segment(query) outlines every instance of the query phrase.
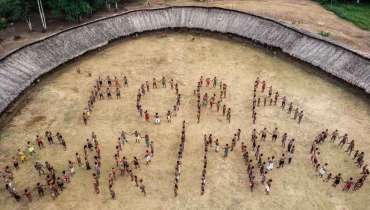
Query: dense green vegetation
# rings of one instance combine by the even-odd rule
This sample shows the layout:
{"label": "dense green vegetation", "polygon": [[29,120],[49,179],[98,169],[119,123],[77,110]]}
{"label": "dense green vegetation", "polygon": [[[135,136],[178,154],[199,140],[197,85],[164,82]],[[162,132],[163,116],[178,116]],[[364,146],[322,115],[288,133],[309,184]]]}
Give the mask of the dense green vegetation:
{"label": "dense green vegetation", "polygon": [[324,37],[329,37],[330,35],[330,33],[328,32],[320,31],[318,34]]}
{"label": "dense green vegetation", "polygon": [[[46,25],[45,16],[50,16],[61,17],[68,21],[75,22],[79,22],[83,18],[91,15],[98,10],[104,8],[116,8],[118,4],[121,0],[0,0],[0,30],[6,27],[9,22],[21,21],[25,22],[30,30],[32,30],[32,25],[30,17],[34,15],[39,15],[42,20],[44,29],[46,30]],[[328,10],[332,11],[340,17],[354,23],[356,25],[366,30],[370,30],[370,0],[360,0],[360,4],[356,2],[359,0],[315,0]]]}
{"label": "dense green vegetation", "polygon": [[7,24],[6,25],[6,20],[4,19],[0,19],[0,30],[1,30],[5,28]]}
{"label": "dense green vegetation", "polygon": [[335,13],[336,15],[353,23],[359,27],[366,30],[370,30],[370,1],[361,0],[360,3],[355,3],[358,1],[342,0],[315,0],[322,4],[325,8]]}
{"label": "dense green vegetation", "polygon": [[[105,7],[110,8],[116,8],[118,4],[121,0],[0,0],[0,30],[5,27],[7,23],[11,22],[20,21],[25,21],[27,24],[32,25],[30,21],[30,16],[35,15],[45,16],[44,13],[50,16],[50,15],[63,18],[66,20],[73,22],[77,22],[81,20],[81,18],[92,15],[96,11]],[[40,4],[43,7],[40,10]],[[32,26],[29,26],[30,30],[32,29]]]}

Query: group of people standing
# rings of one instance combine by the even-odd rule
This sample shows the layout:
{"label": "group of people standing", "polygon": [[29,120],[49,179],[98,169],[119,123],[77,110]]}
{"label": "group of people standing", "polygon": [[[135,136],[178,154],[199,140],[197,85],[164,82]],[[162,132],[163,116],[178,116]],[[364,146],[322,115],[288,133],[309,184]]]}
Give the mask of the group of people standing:
{"label": "group of people standing", "polygon": [[[136,109],[140,116],[140,117],[144,117],[145,121],[149,122],[151,117],[148,111],[147,110],[143,111],[143,109],[141,101],[142,98],[145,94],[150,92],[150,86],[149,81],[144,82],[146,83],[141,84],[140,88],[138,90],[137,96]],[[171,118],[177,115],[175,114],[179,111],[179,107],[181,103],[181,95],[179,92],[179,86],[177,82],[176,84],[172,78],[169,82],[171,90],[175,89],[176,99],[176,103],[174,104],[172,112],[169,110],[167,111],[166,116],[168,122],[171,122]],[[163,76],[161,80],[159,81],[158,82],[156,78],[153,78],[152,82],[152,86],[153,90],[159,88],[157,83],[161,82],[162,88],[166,88],[167,86],[167,81],[166,77]],[[160,124],[161,122],[161,116],[157,113],[156,113],[152,116],[154,119],[154,123],[156,124]]]}
{"label": "group of people standing", "polygon": [[[223,116],[226,116],[226,119],[230,124],[231,120],[231,108],[226,106],[226,103],[222,104],[227,95],[227,84],[220,81],[218,83],[217,76],[212,79],[208,77],[204,79],[204,78],[205,77],[201,76],[197,84],[197,88],[194,90],[194,94],[197,98],[197,123],[200,123],[201,111],[201,107],[206,108],[209,106],[210,109],[213,110],[213,107],[216,107],[217,112],[222,111]],[[217,95],[215,92],[212,96],[212,94],[204,93],[203,97],[201,99],[201,88],[204,87],[209,88],[207,87],[217,88],[217,85],[219,85],[220,92],[218,101],[217,99]]]}
{"label": "group of people standing", "polygon": [[181,172],[182,165],[182,161],[185,145],[186,136],[185,138],[186,124],[186,123],[184,120],[182,123],[181,139],[180,141],[178,155],[175,168],[175,172],[174,189],[174,196],[177,197],[178,193],[179,184]]}
{"label": "group of people standing", "polygon": [[283,152],[278,160],[275,160],[275,156],[268,157],[264,160],[264,156],[261,145],[256,143],[259,137],[261,143],[266,141],[268,133],[271,135],[271,140],[274,144],[279,137],[278,127],[271,132],[268,131],[267,128],[264,128],[259,132],[255,129],[252,130],[251,141],[252,147],[252,151],[254,155],[256,163],[254,166],[250,153],[248,152],[246,144],[245,145],[243,141],[241,148],[242,148],[243,158],[247,166],[247,172],[249,180],[250,186],[252,192],[256,184],[255,179],[255,174],[254,170],[258,168],[261,179],[261,184],[265,186],[265,190],[266,194],[270,194],[272,180],[266,178],[268,172],[272,171],[276,162],[278,168],[283,168],[286,163],[291,164],[295,150],[295,139],[291,138],[288,142],[288,134],[284,133],[281,137],[281,145],[283,149]]}
{"label": "group of people standing", "polygon": [[[206,180],[207,164],[208,151],[214,147],[214,152],[218,153],[220,148],[218,139],[217,137],[214,141],[214,138],[213,134],[206,135],[208,134],[204,134],[204,147],[203,166],[201,178],[201,195],[203,195],[205,191]],[[232,139],[231,142],[231,146],[229,146],[228,142],[224,147],[224,152],[223,157],[225,160],[228,156],[230,151],[233,151],[235,147],[237,142],[240,140],[241,130],[242,129],[238,129],[236,133],[234,134]]]}
{"label": "group of people standing", "polygon": [[[130,178],[133,183],[134,181],[136,188],[137,186],[144,195],[146,195],[146,189],[142,178],[140,178],[134,173],[134,169],[140,169],[140,163],[138,158],[135,155],[132,160],[133,168],[126,157],[122,155],[121,159],[121,153],[125,144],[129,144],[127,139],[126,134],[123,130],[118,138],[118,142],[116,146],[116,154],[114,155],[116,167],[112,167],[112,170],[108,177],[108,185],[112,200],[116,198],[116,194],[113,188],[114,181],[116,180],[116,170],[119,169],[121,177],[127,174]],[[146,134],[144,137],[147,149],[145,153],[144,158],[146,162],[146,165],[149,165],[154,155],[154,150],[153,141],[149,140],[149,135]],[[134,131],[132,135],[136,136],[135,137],[135,142],[139,144],[142,137],[138,131]]]}
{"label": "group of people standing", "polygon": [[[271,135],[271,141],[275,143],[280,136],[279,131],[279,130],[276,126],[271,132],[265,127],[260,131],[258,132],[255,128],[252,130],[251,141],[253,149],[254,151],[259,146],[261,145],[257,145],[258,136],[260,136],[260,141],[262,142],[266,141],[267,137],[267,135]],[[294,154],[295,148],[295,139],[293,138],[291,138],[288,142],[288,135],[285,131],[281,136],[281,145],[285,150],[285,146],[288,145],[288,147],[287,152],[292,151]]]}
{"label": "group of people standing", "polygon": [[254,92],[252,104],[252,116],[253,124],[255,124],[256,120],[256,115],[255,108],[261,106],[261,103],[263,103],[264,108],[267,104],[270,106],[274,105],[275,107],[278,103],[279,99],[281,100],[281,108],[284,112],[286,110],[290,117],[294,110],[293,118],[299,124],[301,123],[304,115],[302,108],[301,111],[297,105],[295,109],[292,102],[290,102],[288,106],[288,104],[286,96],[280,96],[278,90],[273,93],[273,89],[272,86],[269,86],[268,91],[268,95],[266,96],[262,96],[263,100],[263,102],[260,96],[257,99],[257,91],[259,88],[261,92],[263,95],[266,89],[266,80],[260,81],[259,77],[257,77],[254,84]]}
{"label": "group of people standing", "polygon": [[[204,151],[203,162],[203,166],[201,178],[201,195],[204,195],[206,182],[207,162],[208,164],[207,160],[208,150],[209,141],[207,141],[206,135],[205,133],[204,146]],[[210,142],[213,142],[212,141],[212,134],[210,134]],[[216,140],[217,144],[218,144],[218,139]]]}
{"label": "group of people standing", "polygon": [[88,119],[89,119],[95,103],[97,99],[101,100],[108,99],[112,99],[114,94],[117,100],[121,98],[121,87],[128,87],[128,80],[127,78],[124,74],[121,80],[116,76],[113,77],[113,79],[108,75],[105,80],[100,76],[98,78],[95,82],[95,85],[94,85],[88,100],[87,105],[84,110],[82,114],[82,119],[85,125],[87,125]]}
{"label": "group of people standing", "polygon": [[[86,170],[91,170],[92,168],[90,164],[89,157],[90,153],[93,153],[94,171],[92,174],[93,180],[93,187],[96,194],[100,194],[100,187],[101,167],[101,152],[100,145],[98,141],[97,136],[94,132],[92,132],[91,137],[91,139],[87,138],[86,143],[83,147],[83,152]],[[79,153],[76,153],[76,161],[79,166],[82,166],[82,161],[80,156]]]}
{"label": "group of people standing", "polygon": [[[253,192],[256,184],[255,177],[256,179],[255,172],[255,166],[253,165],[253,161],[254,160],[250,159],[246,144],[243,141],[241,145],[242,155],[243,159],[246,166],[247,166],[247,170],[246,171],[248,176],[250,191]],[[272,168],[269,168],[273,163],[271,159],[270,158],[267,166],[265,162],[263,162],[263,164],[258,165],[261,178],[261,184],[265,186],[265,194],[269,194],[271,190],[272,179],[267,179],[267,175],[268,171],[272,170]],[[263,154],[259,155],[256,156],[258,156],[258,160],[259,164],[261,162],[261,158]]]}
{"label": "group of people standing", "polygon": [[[343,183],[342,191],[348,191],[352,190],[355,191],[361,188],[366,180],[369,174],[368,164],[364,164],[364,159],[365,153],[355,149],[355,141],[353,140],[349,141],[349,138],[347,133],[341,136],[339,135],[339,131],[335,130],[330,134],[327,128],[318,134],[315,138],[312,144],[310,152],[311,156],[311,162],[317,173],[323,180],[325,182],[333,181],[332,186],[335,187],[342,183]],[[342,150],[344,146],[348,146],[344,151],[353,159],[355,164],[361,169],[360,176],[356,181],[351,177],[346,180],[344,180],[341,173],[335,173],[331,172],[328,168],[328,163],[324,163],[320,161],[320,156],[321,154],[319,146],[329,139],[330,143],[336,144],[337,139],[339,141],[337,147]],[[353,151],[355,151],[353,155],[352,154]]]}
{"label": "group of people standing", "polygon": [[[30,159],[36,154],[36,150],[32,143],[28,141],[23,151],[22,149],[17,149],[17,157],[13,156],[12,160],[13,162],[12,166],[5,166],[4,171],[0,171],[1,176],[4,180],[5,186],[6,189],[9,193],[16,201],[20,201],[24,197],[30,202],[32,201],[34,196],[34,192],[36,192],[40,198],[45,196],[46,192],[49,191],[52,198],[54,199],[59,196],[65,187],[65,183],[66,184],[70,183],[71,177],[75,174],[75,170],[74,165],[72,161],[68,161],[68,165],[67,169],[63,170],[60,176],[57,176],[57,172],[55,168],[46,160],[44,164],[39,161],[35,161],[34,166],[35,170],[37,171],[39,176],[45,177],[45,183],[39,182],[33,187],[26,187],[23,191],[23,193],[18,192],[15,186],[14,179],[14,170],[20,170],[20,162],[23,163]],[[56,144],[54,140],[56,137],[58,141],[63,147],[66,151],[67,146],[63,136],[58,132],[54,136],[51,131],[45,131],[45,137],[49,145]],[[36,135],[35,142],[37,147],[40,151],[46,147],[44,143],[44,139],[41,135]]]}
{"label": "group of people standing", "polygon": [[[100,146],[96,134],[92,131],[91,138],[87,138],[83,148],[83,154],[84,164],[79,152],[75,153],[75,161],[68,160],[67,169],[61,171],[61,175],[57,177],[55,168],[47,161],[43,163],[36,161],[34,167],[40,176],[45,176],[45,184],[38,182],[34,188],[26,187],[21,194],[15,188],[13,170],[18,170],[20,165],[19,161],[23,163],[36,152],[34,144],[28,141],[24,149],[17,149],[17,157],[13,157],[13,166],[7,165],[0,173],[5,182],[6,189],[18,202],[24,196],[28,201],[32,201],[35,190],[39,197],[43,197],[48,189],[53,199],[60,195],[75,173],[75,166],[84,167],[88,170],[92,169],[93,187],[96,194],[100,194],[101,160]],[[332,186],[337,186],[343,182],[343,191],[358,190],[363,186],[369,174],[368,164],[365,164],[365,153],[355,148],[355,140],[350,141],[347,133],[341,136],[337,129],[331,133],[326,129],[318,134],[312,144],[310,152],[311,156],[311,161],[317,173],[325,182],[332,181]],[[266,177],[276,166],[283,169],[286,164],[291,164],[295,150],[295,138],[289,138],[287,133],[279,134],[279,128],[274,128],[271,132],[264,128],[260,131],[253,129],[251,136],[251,152],[243,141],[241,145],[242,156],[246,167],[250,191],[253,192],[257,183],[256,174],[260,175],[260,183],[264,186],[266,195],[271,193],[272,180]],[[112,200],[117,197],[113,187],[117,177],[117,171],[124,177],[126,173],[145,196],[146,191],[143,179],[134,174],[134,170],[140,169],[140,163],[138,158],[134,155],[132,163],[122,154],[124,145],[128,144],[127,135],[134,135],[136,143],[140,143],[142,137],[147,148],[144,155],[145,163],[149,165],[154,155],[154,144],[147,134],[143,137],[138,131],[128,134],[122,131],[115,146],[116,152],[114,156],[115,164],[108,176],[108,185]],[[227,85],[215,77],[212,79],[201,76],[193,93],[197,98],[197,122],[200,122],[201,109],[209,107],[212,111],[214,106],[218,113],[220,110],[230,124],[231,121],[231,108],[222,103],[227,95]],[[320,162],[320,151],[319,146],[328,139],[333,145],[337,142],[340,149],[346,147],[344,151],[349,155],[360,169],[360,177],[356,180],[351,177],[344,181],[340,172],[336,175],[328,170],[328,164]],[[261,93],[265,93],[266,87],[266,81],[262,81],[257,77],[254,84],[254,90],[252,104],[252,120],[255,125],[257,117],[256,107],[267,104],[276,106],[281,99],[281,109],[285,111],[290,115],[294,113],[293,119],[300,125],[303,118],[303,112],[298,106],[294,109],[292,101],[288,106],[286,96],[280,97],[278,90],[274,93],[271,85],[268,89],[268,96],[257,97],[257,92],[260,88]],[[99,75],[88,100],[88,104],[83,113],[83,121],[86,125],[96,100],[111,99],[113,92],[118,100],[121,95],[120,86],[128,87],[128,81],[125,75],[120,81],[116,76],[112,79],[108,75],[104,81]],[[217,153],[220,149],[219,140],[211,134],[204,136],[204,148],[203,165],[201,177],[201,195],[205,194],[206,179],[209,149],[213,149]],[[164,76],[158,82],[154,77],[151,86],[147,80],[138,90],[136,107],[140,117],[144,117],[145,121],[150,121],[150,116],[147,110],[143,111],[141,103],[142,97],[152,89],[157,89],[160,83],[163,89],[167,87],[167,81]],[[185,146],[186,134],[186,122],[183,120],[179,149],[175,168],[174,197],[178,195],[179,184],[182,167],[182,160]],[[55,138],[66,151],[67,146],[63,136],[59,132],[54,136],[51,131],[46,131],[44,136],[36,135],[35,144],[39,150],[45,148],[44,138],[51,145],[56,143]],[[261,143],[267,141],[267,135],[271,135],[271,141],[275,143],[279,138],[283,149],[281,156],[276,160],[275,156],[265,157],[262,151]],[[169,123],[179,109],[181,98],[178,85],[172,78],[169,82],[171,90],[175,90],[177,99],[172,111],[168,110],[166,117]],[[223,158],[226,159],[235,148],[241,137],[241,128],[234,134],[230,144],[228,142],[223,148]],[[218,98],[216,93],[212,94],[205,93],[201,97],[201,87],[216,88],[219,86],[220,93]],[[161,120],[159,113],[154,113],[154,124],[160,124]],[[90,166],[91,154],[94,165]]]}

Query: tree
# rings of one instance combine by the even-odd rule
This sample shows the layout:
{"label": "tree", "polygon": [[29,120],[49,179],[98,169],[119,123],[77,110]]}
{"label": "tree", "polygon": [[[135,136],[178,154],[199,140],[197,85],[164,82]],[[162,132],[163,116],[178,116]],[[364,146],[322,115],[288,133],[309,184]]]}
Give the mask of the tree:
{"label": "tree", "polygon": [[105,5],[105,0],[86,0],[86,2],[94,9],[92,10],[97,10],[103,8]]}
{"label": "tree", "polygon": [[5,18],[7,22],[12,22],[20,20],[23,18],[24,10],[24,1],[22,0],[0,0],[0,17],[1,17]]}
{"label": "tree", "polygon": [[112,0],[115,6],[115,9],[118,10],[118,2],[121,0]]}
{"label": "tree", "polygon": [[6,22],[13,22],[22,20],[23,21],[24,19],[30,32],[31,30],[32,32],[32,25],[31,21],[30,16],[33,11],[35,7],[35,3],[34,0],[0,0],[0,17],[3,17],[2,24],[3,22],[3,27]]}
{"label": "tree", "polygon": [[5,18],[0,18],[0,30],[5,29],[7,25]]}
{"label": "tree", "polygon": [[24,3],[24,18],[25,20],[29,31],[32,32],[33,30],[32,22],[31,21],[31,16],[30,18],[32,11],[32,2],[28,1],[30,0],[25,0]]}
{"label": "tree", "polygon": [[110,0],[105,0],[107,10],[108,9],[110,9]]}
{"label": "tree", "polygon": [[33,28],[31,20],[31,16],[38,13],[40,17],[43,32],[47,31],[46,16],[44,11],[50,11],[52,15],[61,17],[68,21],[77,22],[81,21],[82,17],[89,16],[99,9],[106,7],[109,8],[114,4],[115,9],[118,9],[118,4],[121,0],[0,0],[0,29],[5,28],[7,23],[11,22],[20,21],[25,21],[29,31],[33,31]]}
{"label": "tree", "polygon": [[86,0],[48,0],[48,5],[51,9],[53,14],[59,16],[64,16],[65,19],[69,21],[76,22],[82,21],[81,20],[83,16],[91,15],[94,10]]}
{"label": "tree", "polygon": [[41,20],[42,26],[43,27],[42,32],[46,32],[47,28],[46,23],[45,16],[43,8],[42,0],[37,0],[37,3],[38,7]]}
{"label": "tree", "polygon": [[0,47],[3,48],[5,47],[3,46],[2,43],[4,41],[1,37],[0,40]]}

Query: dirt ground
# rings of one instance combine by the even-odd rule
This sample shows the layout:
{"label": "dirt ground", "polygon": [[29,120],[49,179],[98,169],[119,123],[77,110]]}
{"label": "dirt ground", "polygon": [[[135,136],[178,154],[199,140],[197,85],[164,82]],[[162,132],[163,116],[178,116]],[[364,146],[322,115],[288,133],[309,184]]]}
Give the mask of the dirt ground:
{"label": "dirt ground", "polygon": [[[74,152],[82,152],[82,146],[93,130],[97,135],[102,147],[102,194],[96,195],[93,190],[91,171],[79,168],[65,191],[54,202],[49,195],[42,199],[37,198],[31,203],[24,201],[17,203],[8,194],[2,185],[0,189],[0,199],[1,209],[200,209],[367,209],[370,202],[370,186],[368,181],[360,191],[346,193],[332,187],[318,178],[309,160],[309,149],[316,134],[323,129],[339,129],[340,133],[348,132],[350,139],[356,139],[356,146],[366,153],[367,163],[370,147],[368,143],[370,126],[370,98],[362,92],[317,70],[280,55],[275,55],[246,43],[217,35],[190,33],[154,33],[114,43],[104,50],[85,56],[76,62],[64,66],[49,75],[19,99],[19,111],[1,131],[0,150],[0,168],[9,163],[17,148],[23,147],[28,140],[33,142],[36,135],[48,129],[54,132],[60,131],[65,137],[68,147],[67,152],[57,145],[49,146],[22,165],[20,170],[15,173],[16,189],[21,190],[42,180],[32,166],[35,160],[49,160],[59,172],[67,167],[67,160],[74,160]],[[241,140],[250,146],[251,130],[255,127],[259,130],[266,126],[270,131],[275,127],[296,139],[296,150],[293,163],[282,169],[275,169],[267,176],[273,179],[271,195],[265,196],[263,185],[257,184],[255,192],[251,193],[247,183],[246,167],[243,163],[240,142],[227,159],[223,161],[222,152],[209,151],[206,193],[200,197],[200,181],[203,162],[203,134],[211,133],[219,139],[221,146],[231,142],[231,138],[239,127],[242,131]],[[178,82],[183,98],[179,113],[170,124],[163,119],[161,126],[146,122],[138,116],[135,107],[136,92],[141,83],[154,77],[158,79],[163,76],[174,79]],[[119,177],[114,187],[117,194],[117,200],[111,200],[107,185],[108,174],[114,163],[114,155],[117,138],[122,129],[128,132],[138,131],[149,135],[154,142],[155,154],[151,165],[145,166],[142,158],[146,149],[143,143],[135,145],[133,137],[129,137],[129,144],[124,147],[124,155],[132,160],[133,156],[138,156],[143,167],[135,172],[143,178],[147,191],[145,198],[127,177]],[[196,102],[192,93],[201,74],[206,77],[216,76],[230,86],[225,103],[232,108],[232,119],[229,125],[219,112],[208,110],[203,113],[201,123],[196,123]],[[252,85],[257,76],[268,81],[277,90],[304,110],[305,116],[300,126],[275,106],[256,109],[259,117],[255,126],[251,122],[251,111]],[[100,75],[109,75],[125,74],[129,80],[129,87],[122,90],[122,100],[97,101],[88,125],[83,125],[80,117],[95,79]],[[333,145],[322,146],[323,159],[329,163],[329,169],[343,173],[345,178],[351,176],[358,177],[359,170],[348,156]],[[165,113],[177,99],[166,89],[161,88],[144,96],[143,105],[153,112]],[[173,197],[173,181],[182,120],[187,122],[185,150],[178,198]],[[261,143],[265,157],[274,155],[278,157],[283,151],[279,143],[274,143]],[[202,90],[212,92],[212,88]],[[82,73],[77,73],[78,67]]]}
{"label": "dirt ground", "polygon": [[[333,40],[346,45],[361,53],[370,57],[370,32],[361,29],[349,22],[339,18],[333,13],[324,9],[318,4],[310,0],[235,0],[203,1],[205,2],[186,0],[150,0],[150,7],[155,7],[175,5],[189,5],[214,6],[234,9],[248,12],[263,16],[274,18],[283,22],[291,24],[297,27],[311,32],[317,34],[322,31],[326,32],[330,32],[329,40]],[[17,23],[12,27],[7,28],[6,30],[0,31],[0,46],[0,56],[4,55],[11,50],[36,40],[42,37],[73,25],[57,19],[49,19],[49,29],[47,33],[40,33],[41,29],[38,17],[34,17],[33,20],[35,31],[31,33],[27,32],[25,23]],[[92,17],[84,21],[89,21],[126,10],[139,9],[145,7],[149,7],[141,1],[141,3],[125,3],[120,11],[102,11],[97,13]],[[14,40],[14,35],[20,35],[21,39]]]}

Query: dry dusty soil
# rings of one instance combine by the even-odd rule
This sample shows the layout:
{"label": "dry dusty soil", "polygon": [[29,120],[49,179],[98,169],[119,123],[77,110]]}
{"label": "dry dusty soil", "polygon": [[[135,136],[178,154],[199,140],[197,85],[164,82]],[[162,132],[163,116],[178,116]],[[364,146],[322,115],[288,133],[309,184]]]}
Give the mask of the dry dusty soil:
{"label": "dry dusty soil", "polygon": [[[81,152],[85,141],[93,131],[97,134],[102,150],[102,165],[101,194],[95,195],[93,188],[92,172],[79,168],[64,192],[55,201],[48,195],[40,200],[35,192],[33,202],[29,203],[24,199],[19,203],[9,196],[2,183],[0,190],[1,209],[195,209],[367,209],[370,202],[370,182],[366,182],[364,187],[356,192],[342,192],[340,187],[334,188],[320,179],[312,168],[309,158],[309,149],[316,134],[323,129],[338,129],[341,135],[347,132],[350,138],[356,140],[356,147],[365,152],[367,162],[370,151],[369,141],[370,127],[370,98],[363,91],[356,89],[313,68],[282,55],[258,48],[244,41],[209,34],[164,32],[143,35],[116,42],[105,49],[85,56],[75,62],[66,65],[42,78],[40,82],[20,97],[14,108],[14,117],[2,126],[0,139],[0,168],[10,163],[18,148],[23,148],[27,141],[34,142],[36,134],[43,134],[46,129],[64,134],[68,148],[66,152],[58,145],[48,146],[34,155],[15,172],[16,190],[21,191],[26,187],[33,187],[37,181],[44,181],[33,168],[34,161],[50,161],[59,173],[67,167],[67,160],[74,160],[74,152]],[[258,183],[254,192],[250,192],[239,142],[234,150],[227,159],[222,159],[222,152],[216,153],[211,149],[208,158],[207,181],[205,195],[200,196],[200,183],[203,155],[203,134],[212,133],[224,145],[231,142],[232,137],[238,128],[242,129],[241,140],[250,147],[250,135],[253,128],[262,129],[264,126],[271,131],[275,127],[296,139],[296,149],[293,162],[282,169],[275,169],[267,176],[273,180],[271,194],[266,196],[262,185]],[[163,119],[160,125],[145,121],[138,116],[135,107],[137,90],[144,81],[162,77],[172,78],[178,83],[182,98],[180,111],[170,124]],[[108,174],[114,163],[115,146],[121,129],[127,132],[139,131],[143,135],[147,133],[154,142],[155,153],[152,163],[145,167],[143,156],[146,148],[143,142],[136,144],[133,136],[128,137],[129,143],[123,147],[123,154],[131,160],[135,156],[139,157],[142,167],[134,172],[145,181],[147,193],[146,198],[127,177],[119,177],[114,186],[118,198],[111,201],[107,185]],[[196,101],[192,93],[201,75],[205,77],[216,77],[228,85],[228,92],[224,103],[233,110],[231,123],[227,123],[224,117],[214,109],[203,110],[200,124],[196,123]],[[276,106],[257,107],[257,124],[253,125],[251,119],[251,104],[253,81],[258,76],[305,112],[302,124],[298,124],[285,112]],[[97,76],[115,75],[121,78],[123,74],[129,78],[129,87],[122,89],[122,99],[97,101],[87,127],[81,122],[81,115]],[[321,148],[323,162],[328,162],[330,171],[343,173],[345,179],[359,176],[359,170],[344,152],[332,144],[326,144]],[[168,88],[161,87],[144,96],[143,105],[150,113],[157,112],[163,115],[176,101],[175,93]],[[173,197],[173,181],[182,121],[187,121],[185,150],[178,197]],[[284,152],[279,141],[272,144],[269,136],[267,142],[260,142],[265,158],[274,155],[278,157]],[[202,92],[219,93],[216,88],[202,88]],[[262,97],[260,92],[256,95]]]}

